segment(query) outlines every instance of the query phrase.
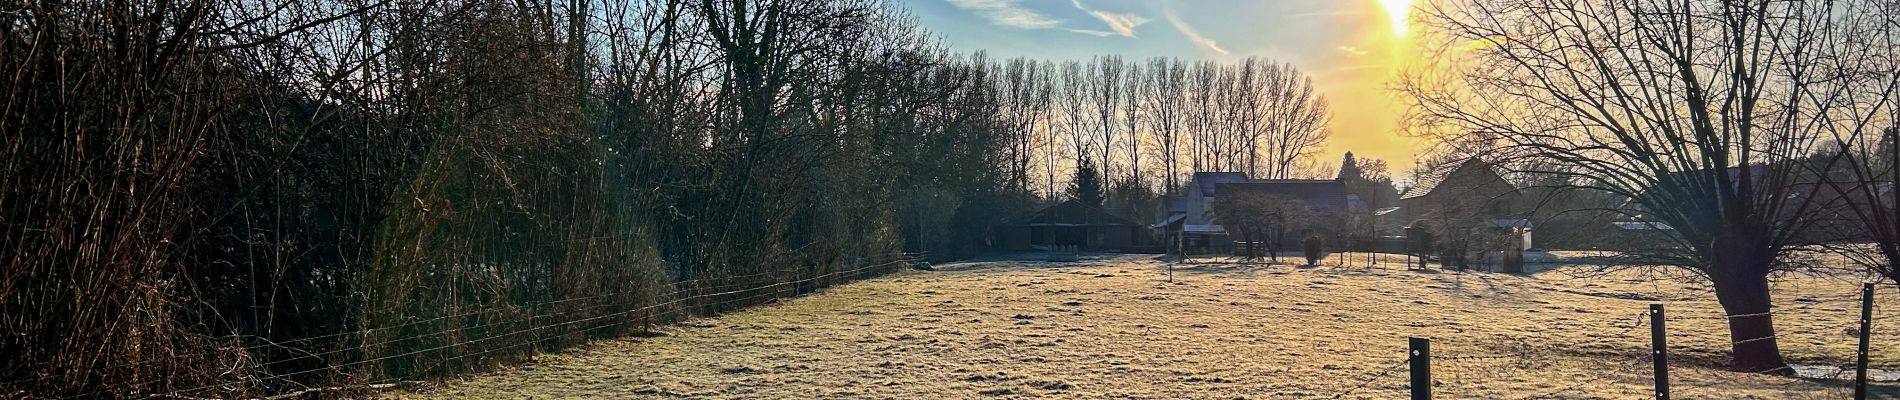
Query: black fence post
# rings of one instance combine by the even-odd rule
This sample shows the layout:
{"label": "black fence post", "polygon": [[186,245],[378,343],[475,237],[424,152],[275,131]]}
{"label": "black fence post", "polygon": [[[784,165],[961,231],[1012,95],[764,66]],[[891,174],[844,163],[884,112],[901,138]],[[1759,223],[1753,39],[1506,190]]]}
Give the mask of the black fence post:
{"label": "black fence post", "polygon": [[1856,371],[1855,391],[1854,399],[1863,400],[1867,399],[1867,374],[1869,359],[1869,340],[1871,327],[1873,294],[1874,287],[1872,283],[1864,283],[1862,293],[1861,316],[1858,334],[1859,338]]}
{"label": "black fence post", "polygon": [[1411,400],[1431,400],[1431,392],[1432,380],[1430,370],[1430,339],[1426,337],[1409,337],[1410,360]]}
{"label": "black fence post", "polygon": [[1655,398],[1659,400],[1669,400],[1668,356],[1666,344],[1664,306],[1660,303],[1652,303],[1650,307],[1652,342],[1652,355],[1655,384]]}

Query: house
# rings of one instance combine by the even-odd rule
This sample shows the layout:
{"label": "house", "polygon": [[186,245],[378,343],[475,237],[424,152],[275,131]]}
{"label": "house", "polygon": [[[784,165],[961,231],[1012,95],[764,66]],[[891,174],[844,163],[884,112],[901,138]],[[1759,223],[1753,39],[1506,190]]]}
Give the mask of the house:
{"label": "house", "polygon": [[[1503,252],[1505,262],[1502,271],[1514,272],[1522,269],[1520,253],[1533,247],[1531,222],[1513,209],[1518,202],[1518,188],[1503,178],[1494,165],[1475,159],[1468,159],[1451,167],[1421,176],[1415,184],[1400,195],[1400,211],[1408,221],[1407,237],[1422,236],[1411,245],[1412,251],[1438,251],[1442,261],[1449,265],[1467,266],[1471,260],[1486,260],[1491,252]],[[1471,258],[1474,253],[1480,258]]]}
{"label": "house", "polygon": [[1173,246],[1184,245],[1191,248],[1221,248],[1232,244],[1230,230],[1220,224],[1214,211],[1216,200],[1221,197],[1239,193],[1252,193],[1267,194],[1302,201],[1319,214],[1334,214],[1363,211],[1366,205],[1354,195],[1348,194],[1343,181],[1336,179],[1250,179],[1242,172],[1196,172],[1187,187],[1187,193],[1175,196],[1164,196],[1157,204],[1157,221],[1152,226],[1155,237]]}
{"label": "house", "polygon": [[1224,246],[1230,242],[1223,227],[1213,222],[1210,211],[1217,192],[1217,184],[1245,182],[1249,179],[1243,172],[1195,172],[1183,194],[1164,196],[1157,202],[1157,222],[1151,226],[1155,238],[1171,247],[1178,246],[1185,242],[1192,242],[1193,247]]}
{"label": "house", "polygon": [[1027,251],[1050,245],[1076,246],[1083,250],[1094,251],[1110,251],[1121,250],[1140,245],[1146,232],[1146,226],[1112,214],[1100,208],[1075,200],[1068,200],[1007,222],[992,228],[998,246],[1010,251]]}
{"label": "house", "polygon": [[1486,219],[1493,219],[1513,216],[1509,208],[1515,195],[1516,188],[1502,177],[1492,165],[1476,159],[1469,159],[1452,168],[1421,176],[1416,184],[1404,191],[1400,197],[1400,211],[1413,220]]}
{"label": "house", "polygon": [[1197,172],[1190,183],[1186,197],[1187,225],[1214,225],[1211,211],[1215,200],[1218,195],[1218,189],[1221,184],[1248,182],[1248,178],[1246,174],[1238,172]]}
{"label": "house", "polygon": [[1275,180],[1255,180],[1233,183],[1223,183],[1215,185],[1224,193],[1250,193],[1270,195],[1300,201],[1308,205],[1317,213],[1337,213],[1364,207],[1358,200],[1357,196],[1348,194],[1343,181],[1336,179],[1279,179]]}
{"label": "house", "polygon": [[1523,240],[1516,247],[1527,248],[1531,246],[1532,224],[1513,208],[1519,195],[1515,186],[1503,178],[1494,165],[1475,159],[1469,159],[1452,167],[1421,176],[1416,184],[1404,191],[1400,197],[1400,209],[1395,211],[1410,221],[1408,225],[1433,224],[1443,227],[1460,227],[1506,231],[1513,236],[1520,236]]}
{"label": "house", "polygon": [[1216,184],[1221,196],[1232,196],[1246,194],[1272,196],[1280,199],[1296,201],[1306,206],[1309,213],[1299,221],[1290,221],[1291,230],[1284,232],[1271,232],[1259,239],[1270,241],[1281,248],[1312,234],[1318,234],[1331,243],[1344,243],[1342,234],[1347,232],[1343,216],[1355,212],[1365,212],[1365,205],[1354,195],[1348,194],[1344,181],[1337,179],[1275,179],[1271,180],[1252,180],[1245,182]]}
{"label": "house", "polygon": [[1156,220],[1150,227],[1153,236],[1165,243],[1174,243],[1168,239],[1170,231],[1180,231],[1187,218],[1187,197],[1183,195],[1163,195],[1157,200],[1155,212]]}

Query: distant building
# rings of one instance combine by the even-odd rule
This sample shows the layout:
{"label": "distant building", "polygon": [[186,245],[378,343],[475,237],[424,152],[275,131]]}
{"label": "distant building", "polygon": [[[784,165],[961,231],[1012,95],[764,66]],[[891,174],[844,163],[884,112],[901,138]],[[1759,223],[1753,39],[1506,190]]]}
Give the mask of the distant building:
{"label": "distant building", "polygon": [[1498,219],[1514,216],[1510,209],[1516,188],[1502,177],[1492,165],[1472,158],[1452,168],[1421,176],[1417,183],[1403,192],[1400,197],[1400,211],[1413,220],[1481,219]]}
{"label": "distant building", "polygon": [[1253,180],[1236,183],[1225,183],[1215,185],[1224,193],[1241,193],[1245,192],[1272,195],[1302,202],[1309,205],[1315,213],[1340,213],[1355,209],[1361,209],[1365,206],[1357,200],[1357,196],[1348,194],[1342,181],[1337,179],[1308,180],[1304,179],[1279,179],[1277,180]]}
{"label": "distant building", "polygon": [[1218,198],[1237,193],[1263,193],[1304,202],[1317,214],[1339,214],[1364,211],[1365,205],[1354,195],[1348,194],[1343,181],[1336,179],[1278,179],[1254,180],[1239,172],[1196,172],[1187,187],[1187,193],[1174,196],[1164,196],[1157,204],[1157,221],[1150,227],[1155,237],[1172,247],[1183,244],[1191,248],[1221,248],[1231,245],[1232,239],[1228,229],[1215,219],[1214,204]]}
{"label": "distant building", "polygon": [[1196,172],[1190,184],[1186,197],[1188,224],[1193,225],[1213,225],[1212,212],[1214,201],[1219,194],[1218,189],[1221,184],[1248,182],[1248,178],[1246,174],[1238,172]]}
{"label": "distant building", "polygon": [[1076,200],[1069,200],[993,227],[993,234],[998,240],[997,245],[1010,251],[1028,251],[1043,246],[1055,245],[1076,246],[1087,251],[1113,251],[1129,249],[1146,241],[1144,237],[1147,233],[1145,226]]}
{"label": "distant building", "polygon": [[1404,191],[1400,197],[1401,209],[1394,211],[1408,220],[1408,225],[1423,223],[1452,227],[1511,230],[1525,241],[1519,246],[1530,247],[1531,223],[1512,207],[1517,203],[1517,188],[1503,178],[1494,165],[1475,159],[1469,159],[1453,167],[1421,176],[1416,184]]}
{"label": "distant building", "polygon": [[1195,172],[1186,188],[1186,193],[1163,197],[1157,202],[1156,221],[1151,227],[1156,238],[1171,248],[1185,241],[1202,245],[1230,243],[1224,228],[1214,223],[1210,211],[1217,192],[1216,184],[1244,182],[1249,178],[1242,172]]}

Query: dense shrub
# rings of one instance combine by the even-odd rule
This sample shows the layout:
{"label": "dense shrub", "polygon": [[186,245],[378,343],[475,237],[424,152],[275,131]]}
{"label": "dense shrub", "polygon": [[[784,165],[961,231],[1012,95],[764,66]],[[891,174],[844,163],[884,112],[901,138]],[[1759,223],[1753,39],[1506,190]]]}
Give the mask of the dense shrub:
{"label": "dense shrub", "polygon": [[1318,264],[1319,260],[1323,258],[1325,245],[1324,240],[1320,235],[1310,235],[1301,240],[1304,256],[1308,266],[1313,266]]}

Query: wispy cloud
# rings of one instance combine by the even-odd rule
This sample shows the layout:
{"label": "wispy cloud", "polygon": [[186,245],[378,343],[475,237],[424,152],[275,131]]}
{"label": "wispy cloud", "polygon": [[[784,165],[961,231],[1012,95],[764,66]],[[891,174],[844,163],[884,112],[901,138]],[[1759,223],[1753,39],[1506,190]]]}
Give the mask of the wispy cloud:
{"label": "wispy cloud", "polygon": [[[1108,28],[1118,35],[1131,38],[1135,37],[1135,28],[1150,21],[1149,19],[1141,15],[1132,13],[1115,13],[1097,10],[1087,7],[1078,0],[1072,0],[1072,4],[1078,9],[1087,13],[1106,24]],[[1081,33],[1101,32],[1102,31],[1082,32],[1072,30]]]}
{"label": "wispy cloud", "polygon": [[1071,28],[1066,30],[1070,32],[1102,37],[1114,36],[1118,33],[1098,30],[1082,29],[1075,29]]}
{"label": "wispy cloud", "polygon": [[1053,28],[1059,26],[1060,22],[1033,10],[1024,7],[1019,4],[1019,0],[944,0],[953,6],[980,16],[996,25],[1013,28],[1028,29],[1038,29]]}
{"label": "wispy cloud", "polygon": [[1214,53],[1223,56],[1231,54],[1229,51],[1219,46],[1216,41],[1204,36],[1191,26],[1183,21],[1171,10],[1165,10],[1164,13],[1169,22],[1180,32],[1190,40],[1196,47],[1200,48],[1204,51]]}

